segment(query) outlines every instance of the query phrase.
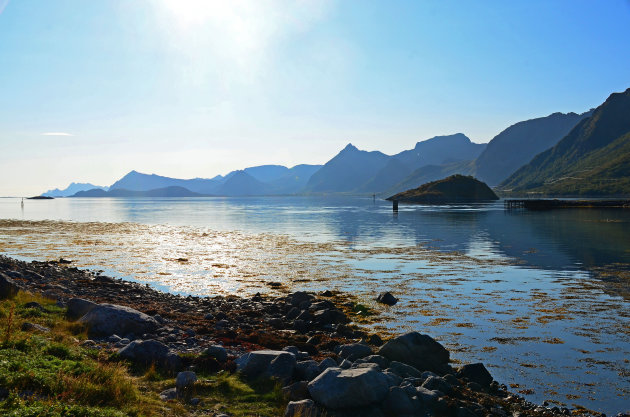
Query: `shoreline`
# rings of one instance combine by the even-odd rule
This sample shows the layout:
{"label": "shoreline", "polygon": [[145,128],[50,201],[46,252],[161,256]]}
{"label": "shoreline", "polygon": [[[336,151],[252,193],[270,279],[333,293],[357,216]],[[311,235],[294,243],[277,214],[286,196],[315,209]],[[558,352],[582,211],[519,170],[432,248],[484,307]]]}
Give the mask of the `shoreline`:
{"label": "shoreline", "polygon": [[[222,368],[234,372],[234,360],[248,352],[264,349],[278,350],[294,345],[311,360],[341,359],[335,349],[341,346],[365,343],[375,352],[383,343],[381,336],[363,331],[361,326],[351,323],[362,317],[352,311],[364,311],[342,294],[327,291],[318,295],[307,294],[308,306],[300,311],[291,313],[291,297],[298,293],[277,297],[256,295],[250,298],[230,296],[201,297],[176,295],[155,290],[147,285],[111,278],[92,271],[72,267],[70,261],[24,262],[0,255],[0,271],[10,276],[25,290],[56,300],[62,307],[70,298],[81,298],[98,303],[110,303],[130,307],[161,320],[164,327],[172,328],[172,333],[159,335],[158,339],[179,354],[197,355],[212,345],[222,345],[227,351],[230,359]],[[509,393],[506,387],[494,382],[492,386],[480,390],[461,380],[463,388],[457,391],[453,405],[459,402],[487,405],[487,412],[499,405],[502,410],[517,412],[521,415],[565,415],[569,412],[590,415],[602,415],[585,409],[570,410],[566,408],[537,406],[517,394]],[[336,319],[314,320],[309,311],[310,305],[325,304],[330,311],[337,311]],[[444,375],[456,372],[449,364]],[[112,348],[112,342],[98,341]]]}

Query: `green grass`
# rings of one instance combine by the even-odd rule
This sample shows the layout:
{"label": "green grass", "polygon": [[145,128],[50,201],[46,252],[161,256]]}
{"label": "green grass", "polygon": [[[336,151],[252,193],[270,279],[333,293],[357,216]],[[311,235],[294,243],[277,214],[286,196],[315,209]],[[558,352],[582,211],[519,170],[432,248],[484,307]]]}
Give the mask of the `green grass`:
{"label": "green grass", "polygon": [[[279,386],[272,380],[244,381],[239,375],[202,369],[197,371],[199,379],[191,395],[202,400],[203,406],[195,407],[176,401],[164,402],[158,398],[161,391],[174,386],[174,377],[153,367],[139,368],[120,360],[113,354],[79,346],[80,340],[86,339],[86,328],[66,320],[63,309],[56,306],[52,300],[21,292],[15,299],[0,301],[0,387],[10,390],[10,397],[0,403],[0,415],[5,416],[180,416],[203,414],[200,409],[226,412],[234,416],[282,416],[286,404]],[[51,332],[22,331],[21,326],[26,321],[48,327]],[[26,308],[25,303],[36,301],[45,308]]]}

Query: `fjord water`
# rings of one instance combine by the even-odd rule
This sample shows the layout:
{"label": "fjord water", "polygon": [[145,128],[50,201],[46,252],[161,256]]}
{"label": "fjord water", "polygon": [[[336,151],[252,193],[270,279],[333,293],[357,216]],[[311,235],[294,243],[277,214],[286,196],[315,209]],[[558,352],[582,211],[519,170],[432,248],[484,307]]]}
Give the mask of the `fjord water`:
{"label": "fjord water", "polygon": [[[77,266],[104,270],[109,274],[146,283],[175,293],[207,295],[231,293],[247,296],[260,292],[336,289],[354,294],[359,301],[381,312],[374,330],[397,333],[413,329],[434,336],[448,347],[455,362],[483,361],[497,380],[538,403],[548,399],[570,406],[577,404],[609,414],[628,410],[630,359],[630,212],[621,210],[504,211],[502,202],[485,205],[444,206],[402,206],[396,215],[388,202],[359,197],[253,197],[245,198],[135,199],[62,199],[26,202],[23,211],[18,199],[0,199],[0,253],[27,259],[47,260],[62,257],[74,260]],[[377,293],[386,290],[393,292],[401,301],[391,309],[372,302]],[[268,282],[281,282],[281,290],[267,286]]]}

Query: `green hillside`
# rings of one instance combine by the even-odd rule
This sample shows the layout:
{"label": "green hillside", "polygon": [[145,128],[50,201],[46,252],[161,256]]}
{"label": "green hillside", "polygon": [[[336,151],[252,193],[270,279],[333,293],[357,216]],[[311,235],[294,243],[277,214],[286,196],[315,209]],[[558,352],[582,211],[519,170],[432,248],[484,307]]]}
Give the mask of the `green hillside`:
{"label": "green hillside", "polygon": [[521,168],[500,185],[502,193],[514,195],[534,193],[543,195],[566,196],[617,196],[630,194],[630,88],[624,92],[612,94],[604,103],[595,110],[592,117],[583,120],[564,138],[554,147],[538,155],[528,164]]}

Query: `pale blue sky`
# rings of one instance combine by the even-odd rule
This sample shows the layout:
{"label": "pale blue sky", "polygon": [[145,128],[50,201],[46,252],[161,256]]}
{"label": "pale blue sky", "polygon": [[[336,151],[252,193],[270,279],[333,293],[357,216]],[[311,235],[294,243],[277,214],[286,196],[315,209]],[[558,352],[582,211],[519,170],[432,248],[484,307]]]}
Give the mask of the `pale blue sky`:
{"label": "pale blue sky", "polygon": [[77,181],[108,185],[132,169],[176,177],[210,177],[235,169],[266,163],[324,163],[350,141],[360,148],[395,153],[431,136],[463,132],[476,142],[486,142],[512,123],[560,111],[582,112],[601,103],[610,93],[630,88],[630,3],[626,0],[586,1],[575,0],[479,1],[383,1],[147,0],[0,0],[0,195],[29,195]]}

